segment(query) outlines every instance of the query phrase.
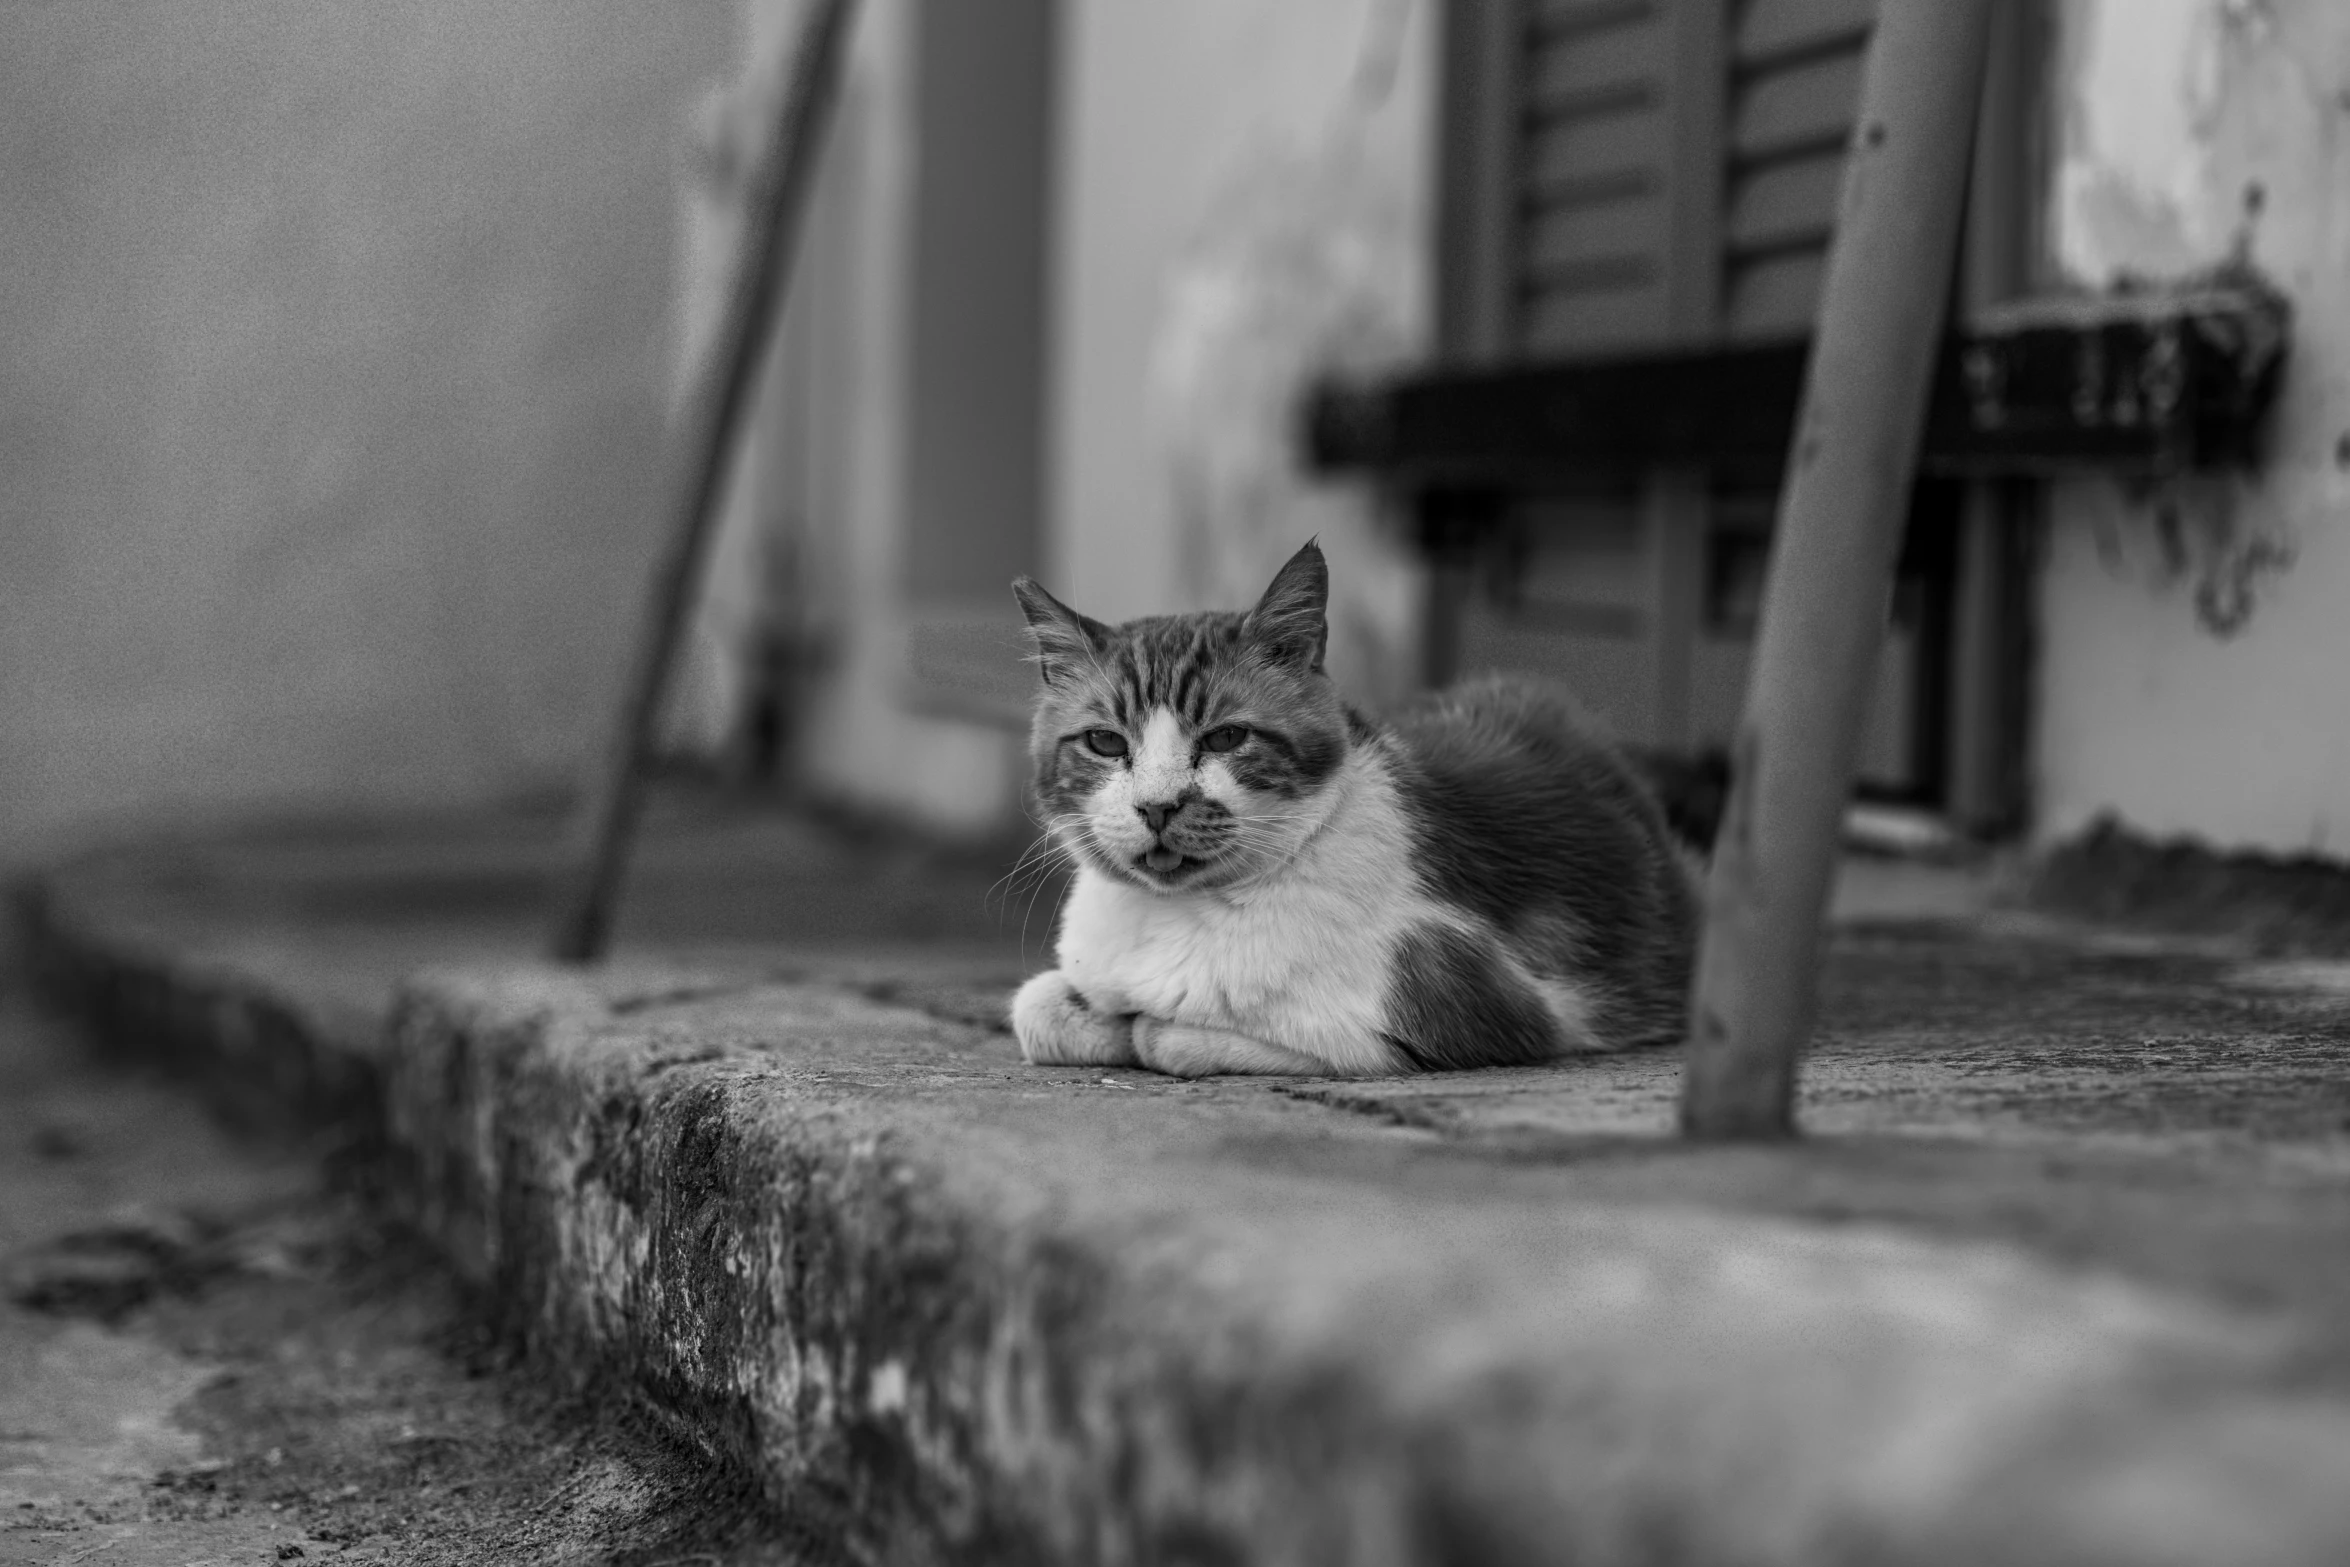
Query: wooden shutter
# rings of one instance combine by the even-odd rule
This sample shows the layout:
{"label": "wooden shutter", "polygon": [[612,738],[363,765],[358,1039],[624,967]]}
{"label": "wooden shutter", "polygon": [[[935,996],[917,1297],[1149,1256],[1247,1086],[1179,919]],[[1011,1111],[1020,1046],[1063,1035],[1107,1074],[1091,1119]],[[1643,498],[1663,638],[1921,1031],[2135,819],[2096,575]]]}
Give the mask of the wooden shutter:
{"label": "wooden shutter", "polygon": [[[1447,0],[1438,272],[1439,350],[1455,364],[1492,365],[1807,335],[1814,323],[1876,0]],[[1745,681],[1747,625],[1775,505],[1769,472],[1594,473],[1579,494],[1511,494],[1497,511],[1517,552],[1491,572],[1492,590],[1448,611],[1454,666],[1535,669],[1570,681],[1629,738],[1667,747],[1712,746],[1729,738]],[[2020,666],[2001,649],[2016,623],[2014,518],[2028,502],[2011,494],[1996,519],[1981,492],[1970,498],[1947,650],[1932,652],[1915,603],[1897,614],[1861,772],[1883,786],[1917,788],[1939,767],[1962,815],[1995,820],[2011,798]],[[2048,50],[2042,7],[2023,1],[1998,8],[1987,111],[1978,138],[1962,297],[1975,307],[2025,286],[2035,174],[2034,62]],[[1935,700],[1923,694],[1945,660],[1956,772],[1930,758]]]}
{"label": "wooden shutter", "polygon": [[1669,333],[1669,279],[1673,258],[1673,27],[1658,9],[1642,3],[1601,4],[1546,0],[1527,16],[1518,189],[1520,224],[1516,245],[1517,347],[1536,354],[1659,340]]}
{"label": "wooden shutter", "polygon": [[[1550,360],[1808,331],[1815,309],[1874,0],[1455,0],[1450,11],[1441,341],[1453,357],[1475,361]],[[1460,664],[1535,669],[1569,681],[1628,739],[1672,748],[1723,743],[1734,720],[1749,650],[1742,626],[1708,624],[1723,567],[1758,558],[1770,511],[1768,493],[1722,489],[1723,475],[1660,470],[1599,480],[1583,494],[1518,497],[1519,514],[1531,525],[1501,591],[1461,614]]]}
{"label": "wooden shutter", "polygon": [[1554,358],[1647,346],[1804,333],[1814,315],[1874,0],[1455,0],[1450,44],[1446,187],[1446,344],[1459,358]]}
{"label": "wooden shutter", "polygon": [[1874,0],[1743,0],[1732,35],[1726,121],[1723,330],[1729,337],[1782,336],[1806,332],[1814,320],[1835,215],[1843,160],[1857,102],[1862,56],[1874,15]]}

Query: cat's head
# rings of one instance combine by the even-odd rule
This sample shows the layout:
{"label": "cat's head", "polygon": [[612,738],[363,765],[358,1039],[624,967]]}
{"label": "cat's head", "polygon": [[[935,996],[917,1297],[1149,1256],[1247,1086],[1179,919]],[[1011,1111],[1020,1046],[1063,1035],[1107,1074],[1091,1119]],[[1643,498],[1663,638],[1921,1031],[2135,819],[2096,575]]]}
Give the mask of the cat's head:
{"label": "cat's head", "polygon": [[1013,585],[1032,632],[1041,678],[1032,731],[1033,791],[1045,825],[1061,844],[1113,876],[1162,893],[1234,886],[1283,865],[1329,813],[1328,789],[1350,751],[1350,715],[1323,669],[1328,575],[1322,552],[1310,541],[1282,567],[1253,610],[1151,617],[1112,627],[1073,611],[1026,578]]}

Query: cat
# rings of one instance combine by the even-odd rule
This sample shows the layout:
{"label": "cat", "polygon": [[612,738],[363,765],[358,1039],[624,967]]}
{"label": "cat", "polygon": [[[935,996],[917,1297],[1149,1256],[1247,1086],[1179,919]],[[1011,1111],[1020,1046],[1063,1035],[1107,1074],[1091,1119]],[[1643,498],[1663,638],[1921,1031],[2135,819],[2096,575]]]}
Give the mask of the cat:
{"label": "cat", "polygon": [[1033,797],[1048,835],[1074,866],[1051,968],[1017,990],[1010,1014],[1025,1059],[1035,1064],[1137,1065],[1183,1078],[1222,1073],[1356,1076],[1537,1063],[1565,1055],[1681,1040],[1697,909],[1691,869],[1644,784],[1565,699],[1529,683],[1490,678],[1447,690],[1381,724],[1350,708],[1324,670],[1328,565],[1310,541],[1282,566],[1253,610],[1148,617],[1112,627],[1073,611],[1026,577],[1015,583],[1041,675],[1032,728]]}

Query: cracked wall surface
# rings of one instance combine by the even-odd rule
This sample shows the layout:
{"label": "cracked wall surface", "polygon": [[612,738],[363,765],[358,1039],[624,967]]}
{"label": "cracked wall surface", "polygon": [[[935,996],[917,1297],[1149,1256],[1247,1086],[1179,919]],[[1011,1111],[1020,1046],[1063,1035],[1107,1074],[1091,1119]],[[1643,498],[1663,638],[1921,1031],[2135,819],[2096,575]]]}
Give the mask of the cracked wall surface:
{"label": "cracked wall surface", "polygon": [[2053,485],[2040,583],[2035,737],[2037,830],[2045,840],[2068,837],[2108,811],[2144,833],[2201,837],[2221,847],[2350,858],[2350,614],[2350,179],[2350,9],[2330,0],[2069,0],[2057,9],[2047,216],[2047,284],[2091,288],[2183,278],[2248,261],[2293,301],[2293,355],[2260,470],[2148,488],[2083,478]]}

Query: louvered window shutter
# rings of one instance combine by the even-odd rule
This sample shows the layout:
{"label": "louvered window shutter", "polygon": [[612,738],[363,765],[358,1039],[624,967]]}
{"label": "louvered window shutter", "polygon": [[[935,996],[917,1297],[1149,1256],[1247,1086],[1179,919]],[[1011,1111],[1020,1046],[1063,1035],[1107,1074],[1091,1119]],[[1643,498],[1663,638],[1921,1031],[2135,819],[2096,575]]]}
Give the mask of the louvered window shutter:
{"label": "louvered window shutter", "polygon": [[[1438,357],[1448,366],[1473,370],[1808,336],[1814,324],[1876,0],[1445,0],[1437,274]],[[1723,745],[1736,725],[1776,495],[1770,468],[1622,472],[1596,452],[1589,472],[1534,488],[1437,492],[1431,499],[1480,518],[1485,540],[1483,591],[1444,597],[1434,665],[1461,673],[1492,667],[1535,670],[1570,682],[1628,739],[1676,750]],[[2001,644],[2014,628],[2022,497],[1923,484],[1912,542],[1966,538],[1952,566],[1923,552],[1902,590],[1860,770],[1868,782],[1906,792],[1942,786],[1963,818],[1997,820],[2012,802],[2021,665]],[[2041,6],[2022,0],[2000,7],[1958,296],[1972,309],[2022,291],[2030,278],[2030,210],[2039,189],[2034,61],[2047,50]],[[1944,704],[1963,721],[1941,752]]]}
{"label": "louvered window shutter", "polygon": [[1815,317],[1845,152],[1857,103],[1862,56],[1875,10],[1874,0],[1746,0],[1731,38],[1727,118],[1722,328],[1731,337],[1783,335],[1808,331]]}
{"label": "louvered window shutter", "polygon": [[[1439,323],[1441,351],[1456,363],[1550,362],[1808,333],[1814,319],[1875,0],[1454,0],[1448,14]],[[1767,476],[1659,470],[1638,476],[1596,474],[1588,492],[1516,497],[1520,515],[1534,524],[1500,594],[1462,612],[1460,665],[1529,668],[1569,681],[1629,740],[1675,749],[1721,745],[1735,725],[1749,651],[1746,620],[1772,512]],[[1876,722],[1863,769],[1895,783],[1908,777],[1908,719],[1898,705]],[[1887,657],[1902,666],[1911,646],[1897,635]],[[1892,669],[1885,690],[1907,691],[1911,677]]]}
{"label": "louvered window shutter", "polygon": [[1800,334],[1811,326],[1875,0],[1455,0],[1450,33],[1442,339],[1452,356],[1476,361],[1568,357],[1667,344]]}

